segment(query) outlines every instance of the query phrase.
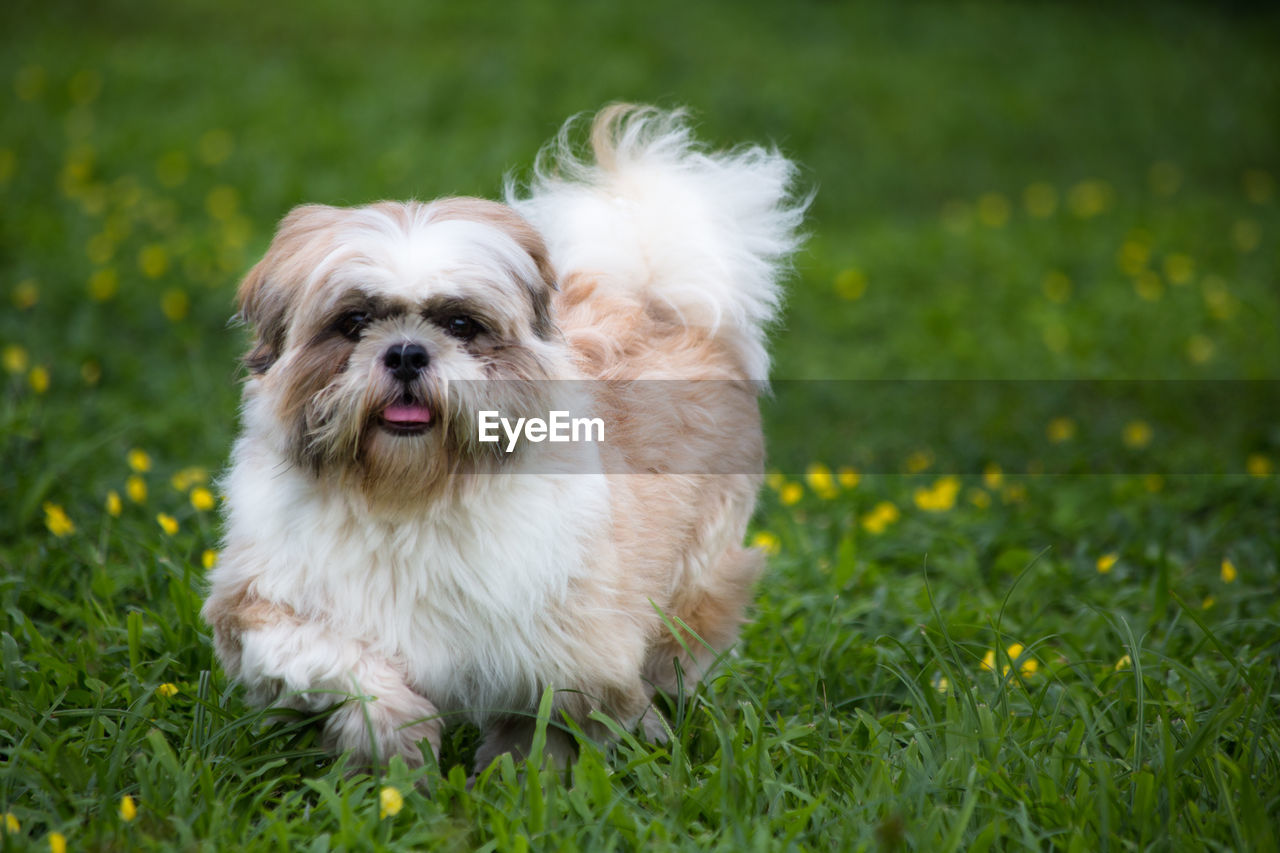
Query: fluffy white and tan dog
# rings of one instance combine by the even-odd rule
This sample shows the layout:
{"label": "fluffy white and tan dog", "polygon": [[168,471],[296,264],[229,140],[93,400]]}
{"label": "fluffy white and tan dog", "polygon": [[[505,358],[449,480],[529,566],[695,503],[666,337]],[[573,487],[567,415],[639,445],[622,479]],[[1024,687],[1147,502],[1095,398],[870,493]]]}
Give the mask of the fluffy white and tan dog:
{"label": "fluffy white and tan dog", "polygon": [[[438,751],[443,721],[457,714],[475,721],[484,733],[477,769],[505,751],[526,754],[540,697],[553,687],[556,709],[589,734],[605,734],[593,711],[655,731],[652,696],[695,683],[716,654],[734,641],[763,559],[741,545],[761,477],[763,450],[756,397],[768,370],[764,330],[779,306],[778,275],[795,246],[804,203],[792,194],[793,165],[776,152],[755,146],[714,154],[695,143],[680,113],[614,106],[598,115],[592,129],[593,162],[575,157],[566,130],[542,155],[527,195],[508,187],[506,204],[467,198],[338,208],[310,205],[292,210],[238,292],[240,315],[254,330],[239,438],[225,480],[226,538],[204,610],[222,664],[257,704],[333,711],[324,722],[327,744],[369,765],[398,754],[419,765],[423,740]],[[557,410],[588,413],[603,422],[606,442],[565,446],[480,442],[478,412],[530,417]],[[562,759],[572,756],[574,740],[553,727],[547,749]]]}

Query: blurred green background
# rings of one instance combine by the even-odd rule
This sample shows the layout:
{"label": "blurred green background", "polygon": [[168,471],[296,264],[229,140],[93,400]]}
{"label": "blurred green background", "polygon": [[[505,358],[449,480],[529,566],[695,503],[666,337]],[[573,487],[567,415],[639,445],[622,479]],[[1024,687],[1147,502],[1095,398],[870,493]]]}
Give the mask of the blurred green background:
{"label": "blurred green background", "polygon": [[715,145],[771,141],[797,160],[817,195],[776,343],[776,376],[784,378],[1140,378],[1273,377],[1280,362],[1276,193],[1280,103],[1276,15],[1261,8],[1188,4],[584,3],[110,3],[17,2],[7,5],[0,63],[0,285],[5,293],[0,340],[11,347],[10,384],[25,386],[32,367],[45,368],[50,382],[37,411],[15,416],[32,395],[9,406],[10,423],[38,424],[19,440],[6,429],[4,486],[31,512],[41,498],[15,482],[16,468],[69,470],[68,448],[143,446],[216,467],[232,433],[241,332],[227,328],[235,282],[265,247],[276,221],[294,204],[498,192],[505,173],[521,174],[565,118],[619,99],[691,107],[701,136]]}
{"label": "blurred green background", "polygon": [[[244,331],[229,325],[235,287],[293,204],[498,193],[569,116],[619,100],[688,106],[708,143],[772,142],[796,160],[816,197],[774,342],[778,394],[766,409],[775,471],[751,535],[772,557],[739,658],[677,715],[673,747],[633,743],[608,756],[587,752],[570,806],[546,808],[536,775],[468,789],[466,735],[447,743],[440,797],[407,807],[395,844],[520,849],[518,841],[572,847],[585,827],[615,847],[667,837],[701,848],[802,845],[1013,846],[1251,848],[1274,836],[1280,744],[1275,731],[1278,427],[1273,381],[1245,408],[1216,379],[1280,379],[1280,13],[1273,4],[597,2],[35,2],[11,0],[0,11],[0,807],[42,850],[51,831],[109,850],[135,844],[292,849],[392,844],[370,779],[342,782],[308,728],[261,729],[213,663],[198,611],[203,572],[217,559],[216,474],[234,435]],[[1063,387],[969,380],[1184,380],[1162,403],[1173,421],[1190,409],[1191,449],[1175,447],[1161,423],[1091,404],[1087,385],[1069,386],[1072,405],[1021,408],[983,390]],[[1014,434],[947,447],[935,428],[974,412]],[[1022,468],[1087,473],[1109,458],[1136,477],[1018,476]],[[903,380],[956,380],[895,409]],[[906,458],[843,457],[883,439]],[[1252,475],[1178,478],[1194,466]],[[126,794],[142,803],[136,823],[119,815]]]}

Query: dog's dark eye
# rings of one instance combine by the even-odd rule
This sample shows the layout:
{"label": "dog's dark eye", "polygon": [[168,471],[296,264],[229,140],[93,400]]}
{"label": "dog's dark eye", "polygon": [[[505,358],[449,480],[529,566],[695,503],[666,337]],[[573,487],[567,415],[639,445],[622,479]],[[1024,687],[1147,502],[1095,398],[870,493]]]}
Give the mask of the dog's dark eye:
{"label": "dog's dark eye", "polygon": [[352,311],[341,316],[334,325],[334,330],[351,341],[358,341],[362,333],[369,323],[370,317],[368,313],[359,311]]}
{"label": "dog's dark eye", "polygon": [[455,315],[444,321],[444,328],[449,334],[463,340],[470,340],[483,331],[481,324],[472,317],[465,315]]}

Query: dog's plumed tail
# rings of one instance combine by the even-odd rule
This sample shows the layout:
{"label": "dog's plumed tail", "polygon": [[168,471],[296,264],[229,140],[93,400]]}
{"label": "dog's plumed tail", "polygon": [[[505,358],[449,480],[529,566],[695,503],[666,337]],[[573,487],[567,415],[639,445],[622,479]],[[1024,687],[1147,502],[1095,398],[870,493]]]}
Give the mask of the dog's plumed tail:
{"label": "dog's plumed tail", "polygon": [[711,153],[695,141],[683,112],[616,104],[599,113],[591,131],[592,160],[578,156],[571,141],[572,120],[539,156],[527,196],[508,183],[506,199],[543,234],[560,277],[583,273],[595,277],[599,287],[616,288],[670,310],[687,326],[709,328],[737,356],[745,377],[766,379],[769,363],[764,337],[780,306],[779,278],[800,242],[798,229],[809,200],[794,193],[796,167],[776,150],[755,146]]}

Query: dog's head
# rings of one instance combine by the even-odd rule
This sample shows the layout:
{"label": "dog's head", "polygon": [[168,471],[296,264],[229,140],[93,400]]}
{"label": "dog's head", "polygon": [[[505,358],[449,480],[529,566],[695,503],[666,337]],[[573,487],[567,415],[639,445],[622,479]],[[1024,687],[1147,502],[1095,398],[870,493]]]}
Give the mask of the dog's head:
{"label": "dog's head", "polygon": [[297,208],[283,220],[265,257],[249,272],[238,293],[240,317],[252,327],[255,341],[245,360],[252,374],[251,389],[268,406],[271,426],[293,461],[319,473],[355,474],[366,489],[421,494],[454,474],[467,473],[501,458],[495,445],[476,442],[475,413],[484,408],[523,413],[542,409],[538,381],[556,377],[566,356],[551,315],[550,298],[556,282],[542,239],[527,222],[504,204],[457,197],[432,203],[383,203],[351,209],[312,205]]}

